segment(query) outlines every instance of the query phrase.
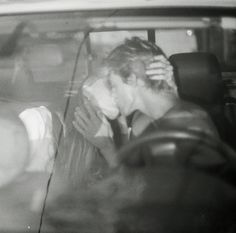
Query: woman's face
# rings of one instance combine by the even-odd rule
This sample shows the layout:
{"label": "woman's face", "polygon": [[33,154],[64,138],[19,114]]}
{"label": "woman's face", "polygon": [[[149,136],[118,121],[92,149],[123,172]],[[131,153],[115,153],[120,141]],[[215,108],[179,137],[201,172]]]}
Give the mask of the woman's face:
{"label": "woman's face", "polygon": [[84,83],[83,88],[83,92],[84,96],[88,98],[88,100],[92,102],[92,104],[96,106],[102,111],[104,115],[110,119],[114,119],[118,117],[119,113],[120,113],[117,105],[112,95],[111,88],[110,90],[106,78],[90,78]]}
{"label": "woman's face", "polygon": [[83,86],[83,94],[96,106],[110,119],[115,119],[121,114],[127,116],[135,110],[136,110],[135,105],[135,96],[134,92],[135,86],[128,84],[124,82],[121,76],[111,71],[105,67],[99,71],[96,76],[92,76],[86,80]]}

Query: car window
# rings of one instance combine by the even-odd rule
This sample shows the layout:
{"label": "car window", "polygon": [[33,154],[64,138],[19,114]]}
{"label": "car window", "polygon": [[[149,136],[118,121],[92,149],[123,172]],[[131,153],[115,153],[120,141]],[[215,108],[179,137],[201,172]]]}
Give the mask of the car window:
{"label": "car window", "polygon": [[197,43],[197,39],[194,30],[194,29],[189,28],[191,29],[180,30],[182,29],[175,29],[163,30],[157,29],[155,32],[156,38],[156,42],[164,51],[168,57],[173,54],[177,53],[194,52],[199,51],[199,49]]}
{"label": "car window", "polygon": [[[180,29],[172,29],[166,30],[156,29],[155,32],[156,43],[163,49],[167,56],[169,56],[175,53],[187,52],[191,52],[198,51],[196,34],[194,34],[194,30],[190,29],[186,30]],[[148,39],[148,32],[143,30],[144,31],[118,31],[98,32],[94,32],[90,33],[90,38],[93,57],[94,56],[101,59],[107,56],[110,51],[118,45],[122,43],[125,39],[129,39],[132,37],[137,36],[144,39]]]}

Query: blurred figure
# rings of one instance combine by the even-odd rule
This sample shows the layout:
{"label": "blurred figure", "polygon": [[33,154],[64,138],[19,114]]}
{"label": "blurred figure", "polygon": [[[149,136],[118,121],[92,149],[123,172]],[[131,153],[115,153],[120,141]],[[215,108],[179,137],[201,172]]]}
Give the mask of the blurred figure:
{"label": "blurred figure", "polygon": [[27,161],[29,160],[29,152],[30,148],[29,144],[29,140],[26,129],[23,123],[20,119],[14,112],[9,109],[6,109],[6,106],[1,106],[0,115],[0,140],[1,144],[0,151],[1,149],[0,158],[0,187],[10,182],[16,178],[25,169],[27,165]]}
{"label": "blurred figure", "polygon": [[[160,141],[151,140],[143,142],[139,140],[132,142],[132,146],[127,145],[118,156],[121,158],[119,166],[116,169],[110,170],[109,174],[92,186],[86,188],[77,192],[73,192],[69,189],[64,193],[53,203],[49,207],[45,217],[48,228],[53,232],[62,233],[66,232],[75,233],[83,232],[92,233],[158,233],[182,233],[193,232],[197,233],[226,232],[235,232],[236,189],[235,180],[231,181],[235,176],[235,171],[228,161],[225,160],[225,154],[211,150],[213,161],[206,161],[205,157],[209,154],[209,147],[196,161],[196,157],[188,158],[183,155],[163,156],[156,153]],[[153,147],[153,150],[145,150],[146,147]],[[139,154],[139,159],[141,163],[137,161],[137,151]]]}
{"label": "blurred figure", "polygon": [[43,204],[46,193],[47,183],[53,167],[54,157],[54,140],[52,132],[52,117],[50,112],[46,106],[32,106],[11,102],[1,102],[0,105],[0,190],[0,232],[24,232],[31,231],[36,232],[39,226],[39,222]]}
{"label": "blurred figure", "polygon": [[45,106],[27,108],[23,110],[19,109],[20,104],[15,104],[1,103],[0,118],[0,125],[1,129],[0,133],[1,141],[1,157],[0,162],[1,166],[0,173],[1,175],[0,186],[6,184],[15,178],[21,173],[25,171],[42,172],[50,172],[52,168],[54,153],[54,145],[52,129],[52,117],[50,112]]}
{"label": "blurred figure", "polygon": [[28,108],[24,110],[19,114],[19,118],[21,119],[27,131],[28,136],[30,144],[30,156],[28,165],[26,169],[28,171],[36,171],[51,172],[54,158],[55,147],[54,149],[55,144],[53,134],[53,130],[52,117],[51,113],[47,107],[43,106]]}

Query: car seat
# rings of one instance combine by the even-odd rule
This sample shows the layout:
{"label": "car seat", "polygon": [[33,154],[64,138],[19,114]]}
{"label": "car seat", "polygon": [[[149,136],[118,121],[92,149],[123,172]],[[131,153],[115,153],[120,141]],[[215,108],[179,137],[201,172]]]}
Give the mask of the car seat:
{"label": "car seat", "polygon": [[[236,128],[235,119],[231,120],[227,117],[226,112],[228,106],[229,108],[228,102],[229,98],[226,100],[225,95],[226,91],[222,79],[220,65],[215,55],[210,53],[202,52],[194,52],[190,53],[185,53],[175,54],[170,57],[170,61],[174,68],[174,74],[180,98],[197,104],[206,110],[212,119],[216,126],[220,135],[221,139],[225,141],[235,148],[236,148],[234,141],[236,134]],[[233,98],[229,99],[232,103],[235,102]]]}

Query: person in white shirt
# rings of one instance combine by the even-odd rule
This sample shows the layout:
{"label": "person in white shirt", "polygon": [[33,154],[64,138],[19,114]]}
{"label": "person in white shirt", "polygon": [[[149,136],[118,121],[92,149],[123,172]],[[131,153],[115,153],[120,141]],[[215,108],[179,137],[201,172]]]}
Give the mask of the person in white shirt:
{"label": "person in white shirt", "polygon": [[54,147],[52,130],[52,117],[50,112],[45,106],[33,107],[27,108],[18,113],[18,111],[11,106],[13,105],[8,106],[7,103],[1,103],[0,118],[0,141],[1,145],[0,150],[0,187],[10,182],[24,172],[50,172],[52,168],[54,155]]}

